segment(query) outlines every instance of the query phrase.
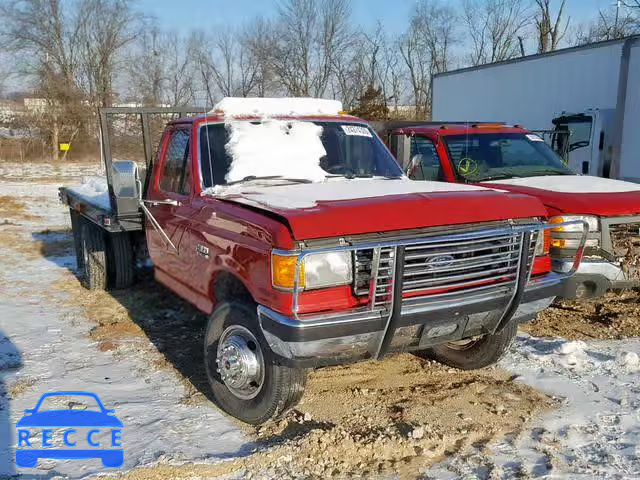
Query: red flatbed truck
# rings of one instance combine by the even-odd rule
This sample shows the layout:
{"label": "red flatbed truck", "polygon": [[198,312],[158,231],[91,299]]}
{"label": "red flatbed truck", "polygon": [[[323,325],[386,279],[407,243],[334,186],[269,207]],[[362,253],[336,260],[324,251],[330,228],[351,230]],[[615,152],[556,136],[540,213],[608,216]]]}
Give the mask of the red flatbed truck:
{"label": "red flatbed truck", "polygon": [[[113,172],[108,176],[110,207],[75,188],[61,188],[61,199],[70,206],[81,274],[88,288],[124,287],[133,281],[134,244],[147,246],[157,280],[210,316],[205,338],[205,366],[216,403],[226,412],[242,421],[257,425],[282,415],[301,398],[308,368],[382,357],[398,349],[428,356],[458,368],[479,368],[496,362],[512,342],[519,322],[529,320],[550,304],[572,273],[551,273],[543,233],[552,226],[545,222],[546,209],[534,197],[465,185],[409,181],[384,145],[365,121],[327,109],[327,101],[317,100],[321,114],[310,114],[293,99],[281,113],[273,113],[274,99],[253,99],[236,102],[235,106],[248,104],[245,115],[218,110],[202,115],[177,119],[168,123],[144,181],[133,162],[105,160]],[[250,175],[232,181],[232,171],[247,166],[239,152],[268,156],[275,162],[280,151],[268,151],[263,142],[288,145],[295,132],[317,132],[301,144],[293,143],[303,157],[320,151],[313,167],[323,178],[311,180],[281,173]],[[254,107],[263,101],[272,106],[270,116],[256,115]],[[284,162],[285,171],[300,166]]]}

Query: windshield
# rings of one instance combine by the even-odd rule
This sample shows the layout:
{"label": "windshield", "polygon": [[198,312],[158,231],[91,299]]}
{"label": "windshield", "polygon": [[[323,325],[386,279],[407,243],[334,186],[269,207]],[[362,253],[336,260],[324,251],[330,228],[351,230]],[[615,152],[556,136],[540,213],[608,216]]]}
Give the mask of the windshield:
{"label": "windshield", "polygon": [[[320,139],[323,149],[316,158],[323,177],[341,176],[355,178],[381,176],[394,178],[402,176],[402,170],[379,138],[368,126],[361,124],[338,122],[311,122],[321,128]],[[222,124],[214,124],[201,127],[200,136],[201,168],[203,188],[229,183],[229,172],[232,166],[233,159],[230,153],[235,147],[230,148],[230,136],[229,127]],[[300,180],[298,165],[288,164],[282,165],[282,152],[274,151],[266,151],[276,147],[257,144],[251,148],[260,152],[261,161],[255,165],[255,172],[251,169],[244,171],[243,177],[247,179],[280,179],[290,177],[295,180]],[[295,157],[290,162],[302,161],[309,152],[301,151],[297,161]],[[270,142],[268,138],[262,137],[265,142]],[[273,164],[273,169],[269,170],[269,164]],[[305,144],[301,143],[301,148],[305,149]],[[308,143],[308,148],[316,147]],[[292,125],[299,121],[291,121]]]}
{"label": "windshield", "polygon": [[537,135],[520,133],[484,133],[486,134],[448,135],[443,137],[446,146],[451,160],[458,177],[465,181],[474,182],[521,177],[526,177],[546,175],[574,175],[572,171],[564,165],[560,157]]}

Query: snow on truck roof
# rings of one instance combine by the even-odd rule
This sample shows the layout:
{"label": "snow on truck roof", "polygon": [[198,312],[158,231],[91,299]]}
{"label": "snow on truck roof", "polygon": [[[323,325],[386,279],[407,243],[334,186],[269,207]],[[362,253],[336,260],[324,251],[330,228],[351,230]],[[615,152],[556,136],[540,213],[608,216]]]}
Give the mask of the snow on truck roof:
{"label": "snow on truck roof", "polygon": [[230,97],[225,97],[213,107],[211,114],[221,114],[227,117],[232,117],[255,116],[259,117],[268,116],[332,116],[344,113],[342,109],[342,102],[335,100],[301,97],[268,98],[264,97],[256,98]]}

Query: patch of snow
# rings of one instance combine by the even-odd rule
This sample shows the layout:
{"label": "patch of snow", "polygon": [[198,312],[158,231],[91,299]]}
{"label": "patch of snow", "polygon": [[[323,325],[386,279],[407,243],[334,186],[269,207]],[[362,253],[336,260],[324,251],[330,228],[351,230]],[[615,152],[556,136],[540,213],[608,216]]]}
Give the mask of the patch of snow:
{"label": "patch of snow", "polygon": [[[192,404],[183,401],[188,393],[178,374],[172,371],[152,367],[140,342],[150,342],[145,338],[133,339],[115,352],[102,352],[88,334],[92,326],[81,310],[69,306],[68,293],[47,287],[60,281],[65,270],[75,268],[75,256],[65,257],[63,261],[25,256],[5,245],[0,245],[0,256],[4,261],[0,276],[0,432],[0,478],[21,473],[28,477],[82,478],[113,472],[104,468],[98,459],[78,460],[41,460],[36,468],[26,470],[16,469],[14,457],[17,440],[16,422],[23,416],[25,408],[33,408],[42,392],[65,390],[83,390],[97,393],[106,408],[114,408],[116,416],[123,422],[122,443],[125,453],[124,464],[116,473],[122,473],[133,468],[152,465],[162,461],[169,463],[197,462],[212,463],[248,453],[255,447],[238,427],[209,402]],[[58,230],[61,226],[70,227],[67,208],[58,201],[56,184],[39,185],[32,182],[18,183],[2,182],[0,186],[0,193],[20,196],[39,211],[47,211],[37,223],[27,224],[18,233],[26,245],[44,229]],[[20,382],[29,385],[22,393],[10,395],[9,389]],[[60,433],[59,429],[54,429],[54,441]],[[70,232],[65,239],[72,245]]]}
{"label": "patch of snow", "polygon": [[249,176],[271,176],[276,175],[322,182],[327,174],[320,166],[320,158],[327,154],[321,141],[322,127],[309,122],[267,119],[257,124],[245,121],[232,121],[227,123],[230,133],[230,139],[225,147],[233,161],[225,179],[229,182],[237,181]]}
{"label": "patch of snow", "polygon": [[108,186],[106,177],[90,176],[92,177],[84,177],[80,185],[67,188],[89,203],[102,209],[107,210],[111,209],[108,191]]}
{"label": "patch of snow", "polygon": [[379,178],[363,179],[353,179],[338,178],[316,183],[278,185],[255,182],[245,182],[228,186],[220,186],[205,190],[202,194],[229,198],[241,203],[262,205],[280,209],[293,209],[312,208],[316,206],[318,202],[329,201],[348,200],[396,195],[422,193],[426,194],[440,192],[487,191],[488,189],[472,185],[430,181],[413,181],[406,179],[383,179]]}
{"label": "patch of snow", "polygon": [[552,191],[560,193],[608,193],[623,192],[640,191],[640,184],[618,180],[590,176],[574,175],[551,175],[549,176],[541,176],[522,178],[516,178],[496,180],[492,180],[490,183],[529,187]]}
{"label": "patch of snow", "polygon": [[0,162],[0,178],[5,179],[40,179],[48,177],[75,178],[79,178],[90,175],[104,175],[104,167],[100,162],[86,163],[43,163],[37,162],[33,163],[25,162],[20,163],[14,162]]}
{"label": "patch of snow", "polygon": [[560,400],[560,406],[531,420],[520,434],[509,434],[483,447],[472,447],[471,451],[450,457],[426,471],[428,478],[490,478],[473,472],[491,471],[491,478],[591,478],[621,479],[640,478],[640,386],[637,367],[639,362],[640,338],[613,341],[571,342],[561,339],[538,338],[523,335],[518,337],[512,348],[499,365],[515,374],[517,379]]}
{"label": "patch of snow", "polygon": [[639,355],[635,352],[620,352],[617,357],[617,361],[620,366],[626,368],[630,372],[636,372],[640,370],[640,359]]}
{"label": "patch of snow", "polygon": [[212,113],[217,113],[217,111],[223,111],[225,116],[229,117],[240,116],[312,116],[316,115],[323,116],[339,114],[342,110],[342,102],[334,100],[303,97],[267,98],[257,98],[225,97],[213,107]]}

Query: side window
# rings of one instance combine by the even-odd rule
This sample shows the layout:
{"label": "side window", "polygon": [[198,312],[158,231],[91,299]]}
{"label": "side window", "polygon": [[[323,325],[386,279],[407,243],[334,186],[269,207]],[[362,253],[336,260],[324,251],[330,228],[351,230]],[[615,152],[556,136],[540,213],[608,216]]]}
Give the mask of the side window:
{"label": "side window", "polygon": [[170,192],[188,195],[191,189],[191,176],[189,146],[189,130],[175,130],[171,135],[160,180],[160,189],[166,192]]}
{"label": "side window", "polygon": [[430,139],[423,137],[417,137],[413,136],[411,140],[411,146],[410,155],[411,159],[408,171],[408,175],[411,179],[420,180],[443,181],[444,179],[440,161],[434,143]]}
{"label": "side window", "polygon": [[202,177],[202,187],[203,189],[218,185],[226,184],[226,176],[230,167],[231,159],[226,150],[226,145],[228,142],[228,133],[226,127],[222,124],[216,124],[212,125],[205,125],[200,128],[200,169]]}

